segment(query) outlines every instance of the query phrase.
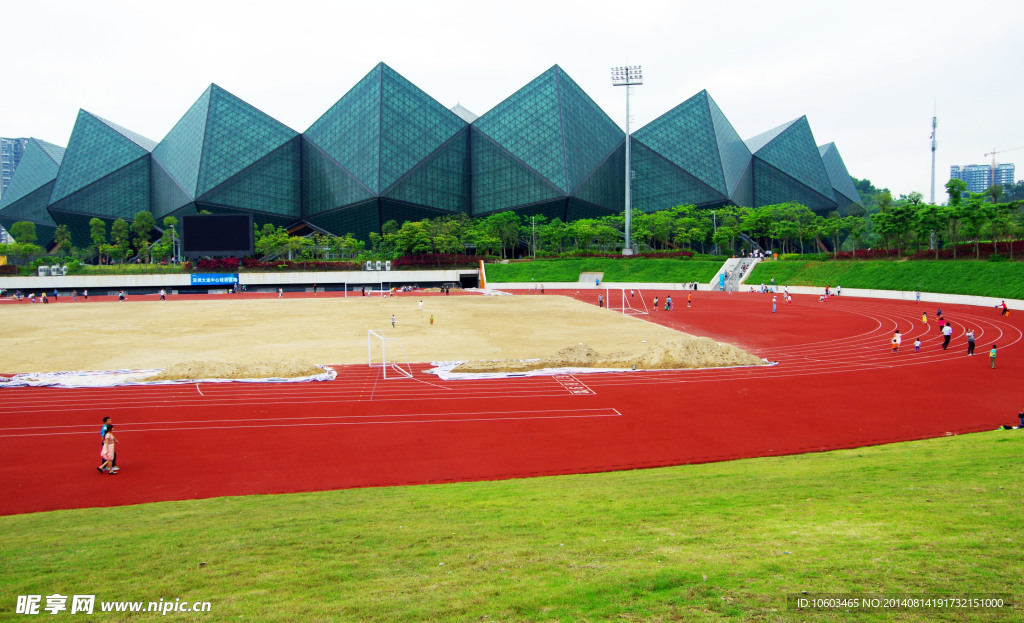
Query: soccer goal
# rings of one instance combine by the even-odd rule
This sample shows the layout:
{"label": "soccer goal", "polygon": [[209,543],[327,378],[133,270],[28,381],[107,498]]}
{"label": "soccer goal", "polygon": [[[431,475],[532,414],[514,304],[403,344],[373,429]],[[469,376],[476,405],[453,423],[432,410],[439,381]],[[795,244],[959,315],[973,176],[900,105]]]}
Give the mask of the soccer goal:
{"label": "soccer goal", "polygon": [[614,288],[606,288],[606,294],[605,299],[609,310],[619,312],[625,315],[648,315],[649,311],[643,294],[641,290],[624,288],[620,289]]}
{"label": "soccer goal", "polygon": [[383,376],[386,380],[390,369],[392,376],[412,378],[411,366],[407,363],[398,338],[384,336],[381,331],[368,330],[368,367],[381,367]]}

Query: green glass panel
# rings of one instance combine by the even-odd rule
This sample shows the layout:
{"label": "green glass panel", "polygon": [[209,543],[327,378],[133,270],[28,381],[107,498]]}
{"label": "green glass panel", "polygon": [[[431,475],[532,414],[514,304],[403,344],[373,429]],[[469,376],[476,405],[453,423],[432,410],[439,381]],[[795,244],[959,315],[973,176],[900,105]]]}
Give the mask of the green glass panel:
{"label": "green glass panel", "polygon": [[297,219],[301,216],[300,187],[300,139],[296,137],[231,177],[215,188],[196,199],[201,202],[290,217]]}
{"label": "green glass panel", "polygon": [[830,187],[828,196],[823,195],[755,156],[753,164],[754,207],[790,202],[795,202],[803,205],[814,211],[823,212],[837,208]]}
{"label": "green glass panel", "polygon": [[117,130],[114,125],[84,111],[80,111],[73,130],[56,179],[51,201],[56,202],[139,159],[149,153],[134,140]]}
{"label": "green glass panel", "polygon": [[567,189],[574,189],[623,141],[625,134],[583,90],[567,75],[559,69],[557,74],[558,80],[568,182]]}
{"label": "green glass panel", "polygon": [[[69,213],[54,211],[52,213],[57,225],[64,225],[67,227],[72,240],[72,245],[84,249],[92,245],[91,233],[89,221],[95,218],[99,218],[105,222],[108,241],[110,237],[111,226],[116,219],[106,218],[99,216],[88,214]],[[130,223],[132,219],[124,219]]]}
{"label": "green glass panel", "polygon": [[752,150],[756,157],[821,195],[827,197],[832,197],[832,187],[806,118],[802,116],[757,150]]}
{"label": "green glass panel", "polygon": [[706,91],[702,91],[646,125],[632,136],[676,166],[723,195],[728,195],[728,190],[723,172],[718,142],[716,138]]}
{"label": "green glass panel", "polygon": [[303,166],[302,189],[303,215],[307,217],[331,211],[340,207],[365,201],[373,197],[372,193],[357,179],[339,166],[336,162],[321,151],[319,147],[303,138],[302,152]]}
{"label": "green glass panel", "polygon": [[208,118],[196,196],[201,196],[295,137],[297,133],[264,113],[217,86],[212,85]]}
{"label": "green glass panel", "polygon": [[403,175],[461,130],[467,127],[467,123],[386,65],[381,68],[383,72],[380,121],[380,192],[384,191]]}
{"label": "green glass panel", "polygon": [[471,131],[472,142],[471,155],[473,176],[472,181],[473,206],[472,211],[473,215],[511,209],[519,206],[546,201],[565,196],[561,191],[528,167],[513,157],[487,137],[475,131]]}
{"label": "green glass panel", "polygon": [[0,209],[4,209],[26,196],[33,193],[43,186],[50,185],[57,176],[64,149],[35,139],[30,139],[22,157],[9,185],[0,198]]}
{"label": "green glass panel", "polygon": [[750,207],[754,207],[753,172],[753,161],[749,160],[730,197],[730,201],[737,206]]}
{"label": "green glass panel", "polygon": [[43,224],[54,225],[53,220],[47,209],[53,185],[52,181],[8,204],[0,210],[0,218],[12,219],[14,221],[30,221],[38,225]]}
{"label": "green glass panel", "polygon": [[834,143],[828,143],[819,147],[820,154],[831,184],[834,190],[837,203],[845,210],[849,209],[851,204],[860,205],[860,196]]}
{"label": "green glass panel", "polygon": [[[112,172],[91,184],[57,201],[52,202],[50,206],[51,215],[56,211],[80,213],[115,219],[120,217],[131,221],[139,211],[151,211],[150,200],[150,157],[148,153],[143,157],[118,170]],[[54,214],[55,220],[60,221]]]}
{"label": "green glass panel", "polygon": [[471,201],[469,143],[469,132],[468,128],[458,134],[410,172],[384,194],[389,198],[451,212],[469,213]]}
{"label": "green glass panel", "polygon": [[407,204],[385,199],[380,199],[380,206],[381,222],[386,222],[390,220],[394,220],[400,224],[412,221],[412,222],[421,221],[425,219],[431,219],[447,215],[448,213],[430,209],[420,206]]}
{"label": "green glass panel", "polygon": [[583,182],[571,196],[616,213],[623,212],[625,195],[624,180],[625,158],[625,144],[623,139],[619,145]]}
{"label": "green glass panel", "polygon": [[379,202],[375,199],[370,201],[319,215],[306,219],[310,223],[336,235],[343,236],[350,233],[359,240],[368,241],[370,232],[379,232],[381,227]]}
{"label": "green glass panel", "polygon": [[381,78],[383,67],[381,63],[363,78],[310,127],[303,135],[328,156],[353,175],[374,194],[379,193]]}
{"label": "green glass panel", "polygon": [[[751,154],[749,149],[713,99],[708,94],[707,98],[710,114],[718,146],[718,150],[722,165],[722,169],[726,184],[727,194],[732,195],[737,192],[744,175],[750,168]],[[745,191],[740,190],[740,197]]]}
{"label": "green glass panel", "polygon": [[637,140],[633,138],[631,154],[634,176],[631,184],[633,209],[645,212],[651,212],[681,205],[699,205],[721,203],[727,200],[727,196],[711,187]]}
{"label": "green glass panel", "polygon": [[193,198],[197,188],[202,154],[206,130],[210,100],[214,88],[211,84],[168,133],[153,151],[153,159],[178,183],[176,184]]}
{"label": "green glass panel", "polygon": [[[570,198],[566,208],[566,222],[582,219],[597,219],[617,213],[601,206],[597,206],[590,203]],[[620,209],[618,213],[623,212]]]}
{"label": "green glass panel", "polygon": [[152,163],[151,177],[152,191],[151,205],[154,217],[159,220],[194,200],[163,167],[157,163],[154,156]]}
{"label": "green glass panel", "polygon": [[551,183],[564,192],[569,190],[566,178],[560,109],[558,98],[558,70],[556,66],[531,82],[479,118],[473,125],[476,130],[489,137],[498,145],[546,178]]}

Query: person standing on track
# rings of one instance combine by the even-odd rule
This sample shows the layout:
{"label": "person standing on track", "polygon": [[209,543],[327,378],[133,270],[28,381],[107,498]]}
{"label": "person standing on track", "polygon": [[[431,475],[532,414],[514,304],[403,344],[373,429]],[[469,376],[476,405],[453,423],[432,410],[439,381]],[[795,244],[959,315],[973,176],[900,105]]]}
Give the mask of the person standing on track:
{"label": "person standing on track", "polygon": [[166,301],[166,293],[165,289],[161,288],[159,292],[159,300],[162,301]]}
{"label": "person standing on track", "polygon": [[967,356],[974,356],[975,344],[975,335],[973,329],[968,329],[966,333],[967,341]]}
{"label": "person standing on track", "polygon": [[656,312],[658,308],[659,298],[658,296],[655,296],[653,300],[653,308]]}
{"label": "person standing on track", "polygon": [[953,331],[951,323],[947,322],[946,323],[942,330],[944,338],[942,347],[945,351],[948,347]]}

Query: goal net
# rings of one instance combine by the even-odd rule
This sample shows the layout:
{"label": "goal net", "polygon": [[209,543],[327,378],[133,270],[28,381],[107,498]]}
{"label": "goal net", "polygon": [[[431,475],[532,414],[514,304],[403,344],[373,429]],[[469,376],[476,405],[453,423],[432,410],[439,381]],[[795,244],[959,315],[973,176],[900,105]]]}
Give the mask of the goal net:
{"label": "goal net", "polygon": [[378,367],[382,369],[383,378],[387,380],[389,371],[393,377],[401,377],[412,378],[411,366],[407,363],[398,338],[384,336],[381,331],[368,330],[368,367]]}
{"label": "goal net", "polygon": [[638,289],[623,289],[607,288],[605,299],[609,310],[619,312],[625,315],[648,315],[649,311],[642,291]]}

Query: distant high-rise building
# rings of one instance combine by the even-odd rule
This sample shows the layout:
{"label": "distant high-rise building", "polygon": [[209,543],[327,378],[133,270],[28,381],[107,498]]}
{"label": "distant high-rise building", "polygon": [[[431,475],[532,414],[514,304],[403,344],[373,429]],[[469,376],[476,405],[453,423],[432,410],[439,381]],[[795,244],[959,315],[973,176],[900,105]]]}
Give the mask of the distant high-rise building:
{"label": "distant high-rise building", "polygon": [[20,161],[28,142],[29,138],[0,138],[0,197],[7,188],[13,176],[15,169]]}
{"label": "distant high-rise building", "polygon": [[993,185],[1009,186],[1015,184],[1015,165],[1011,163],[997,164],[993,175],[993,166],[988,164],[980,165],[976,164],[960,166],[956,165],[951,166],[950,179],[960,179],[966,182],[968,192],[979,193],[983,192]]}

